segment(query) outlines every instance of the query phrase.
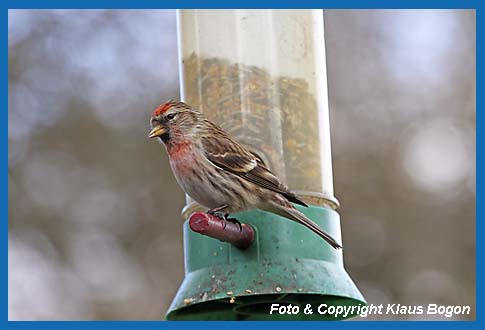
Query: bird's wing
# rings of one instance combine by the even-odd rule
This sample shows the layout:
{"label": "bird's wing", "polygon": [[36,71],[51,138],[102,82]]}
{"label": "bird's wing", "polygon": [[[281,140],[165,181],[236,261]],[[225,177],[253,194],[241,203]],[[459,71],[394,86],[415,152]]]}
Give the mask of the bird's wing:
{"label": "bird's wing", "polygon": [[280,194],[290,201],[307,207],[294,193],[290,191],[288,187],[281,183],[275,175],[267,168],[259,157],[249,151],[222,131],[217,136],[203,137],[201,141],[207,159],[215,165],[227,171],[237,175],[261,187],[271,190]]}

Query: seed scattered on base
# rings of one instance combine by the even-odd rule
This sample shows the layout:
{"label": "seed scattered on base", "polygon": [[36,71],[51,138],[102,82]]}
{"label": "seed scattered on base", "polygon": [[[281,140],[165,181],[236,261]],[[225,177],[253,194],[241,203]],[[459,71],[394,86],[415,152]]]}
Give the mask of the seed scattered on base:
{"label": "seed scattered on base", "polygon": [[298,288],[298,292],[302,292],[304,290],[302,288]]}
{"label": "seed scattered on base", "polygon": [[279,291],[283,290],[279,287],[277,287],[275,288],[277,292],[281,292]]}
{"label": "seed scattered on base", "polygon": [[217,276],[214,275],[212,275],[211,278],[213,279]]}
{"label": "seed scattered on base", "polygon": [[193,300],[192,298],[185,298],[184,300],[184,304],[187,304],[185,305],[190,304],[194,301]]}
{"label": "seed scattered on base", "polygon": [[229,295],[233,295],[233,292],[231,291],[227,291],[226,294]]}
{"label": "seed scattered on base", "polygon": [[234,303],[236,299],[234,298],[236,297],[231,297],[230,302],[232,305]]}
{"label": "seed scattered on base", "polygon": [[252,290],[248,289],[246,289],[245,292],[249,294],[252,293]]}

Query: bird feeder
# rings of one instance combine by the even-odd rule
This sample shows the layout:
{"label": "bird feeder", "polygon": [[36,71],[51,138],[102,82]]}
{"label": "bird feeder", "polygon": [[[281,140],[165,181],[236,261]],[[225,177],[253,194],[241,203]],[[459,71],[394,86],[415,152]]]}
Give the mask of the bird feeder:
{"label": "bird feeder", "polygon": [[[180,73],[182,100],[196,107],[260,157],[272,171],[310,206],[297,208],[341,243],[340,220],[336,210],[339,205],[334,195],[333,186],[325,56],[323,10],[179,10],[178,15]],[[201,234],[192,230],[208,224],[202,215],[184,223],[185,277],[166,315],[167,320],[307,320],[340,319],[344,317],[317,313],[318,305],[339,306],[365,305],[364,299],[344,268],[342,250],[336,250],[308,229],[290,220],[259,210],[254,210],[231,215],[251,228],[252,244],[245,249]],[[271,304],[301,306],[298,315],[270,313]],[[186,220],[195,212],[205,210],[187,196],[187,203],[182,213]],[[313,314],[305,314],[302,309],[311,303]],[[355,311],[345,317],[356,316]]]}

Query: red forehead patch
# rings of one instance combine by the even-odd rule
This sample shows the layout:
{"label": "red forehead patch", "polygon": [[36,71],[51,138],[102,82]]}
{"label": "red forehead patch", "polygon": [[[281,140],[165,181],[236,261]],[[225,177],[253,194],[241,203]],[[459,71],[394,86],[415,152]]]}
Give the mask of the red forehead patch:
{"label": "red forehead patch", "polygon": [[152,116],[158,116],[164,113],[168,110],[173,106],[173,104],[172,102],[168,102],[159,106],[152,112]]}

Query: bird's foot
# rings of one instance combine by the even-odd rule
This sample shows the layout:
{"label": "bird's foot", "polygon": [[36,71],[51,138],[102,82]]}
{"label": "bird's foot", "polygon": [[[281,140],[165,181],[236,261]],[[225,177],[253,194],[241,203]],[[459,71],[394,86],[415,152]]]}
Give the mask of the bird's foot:
{"label": "bird's foot", "polygon": [[220,217],[216,214],[230,206],[227,205],[225,204],[218,207],[213,208],[208,210],[206,213],[210,215],[214,215]]}
{"label": "bird's foot", "polygon": [[[229,218],[229,214],[225,214],[224,217],[225,221],[228,222],[234,223],[238,225],[241,232],[242,230],[242,224],[235,218]],[[224,225],[224,229],[225,227],[227,225]]]}

